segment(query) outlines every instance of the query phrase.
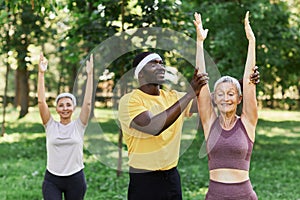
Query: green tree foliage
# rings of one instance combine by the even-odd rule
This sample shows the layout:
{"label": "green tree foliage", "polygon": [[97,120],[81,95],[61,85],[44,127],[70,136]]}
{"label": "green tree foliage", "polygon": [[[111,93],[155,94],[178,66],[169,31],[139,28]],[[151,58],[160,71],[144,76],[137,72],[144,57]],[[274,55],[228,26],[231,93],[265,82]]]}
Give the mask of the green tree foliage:
{"label": "green tree foliage", "polygon": [[[10,56],[17,60],[17,68],[10,71],[15,73],[19,84],[12,82],[16,89],[16,99],[20,99],[19,103],[23,103],[20,116],[26,115],[28,104],[27,100],[29,92],[36,89],[36,71],[35,67],[37,63],[36,55],[37,51],[31,51],[30,47],[34,47],[44,51],[49,61],[49,71],[46,76],[48,90],[51,94],[73,89],[74,81],[84,59],[92,49],[117,33],[131,29],[147,27],[158,27],[171,29],[185,34],[195,39],[195,31],[192,21],[194,12],[201,12],[203,20],[204,27],[209,29],[208,39],[205,43],[205,49],[213,59],[217,65],[221,74],[227,74],[241,78],[246,57],[247,43],[243,27],[243,20],[246,10],[250,10],[250,20],[257,39],[257,64],[260,68],[261,80],[259,87],[260,94],[272,99],[275,88],[282,87],[283,92],[291,86],[299,86],[300,69],[299,64],[300,49],[299,44],[299,5],[297,1],[257,0],[251,1],[241,0],[237,1],[229,0],[216,1],[206,0],[202,1],[156,0],[93,0],[83,1],[79,0],[69,1],[65,0],[57,1],[27,0],[21,1],[14,0],[10,1],[4,1],[0,4],[2,8],[0,12],[1,25],[0,29],[1,35],[1,56],[6,58],[7,52],[11,52]],[[173,52],[168,52],[154,49],[164,56],[169,65],[177,67],[182,74],[189,79],[193,71],[192,65]],[[111,65],[105,66],[115,73],[116,81],[127,71],[131,68],[132,59],[137,52],[130,52],[115,60]],[[7,43],[5,35],[9,32],[11,44]],[[142,39],[147,39],[146,33]],[[170,43],[174,42],[170,36]],[[147,50],[147,44],[143,50]],[[124,48],[120,43],[120,48]]]}
{"label": "green tree foliage", "polygon": [[300,48],[299,43],[300,34],[299,27],[299,5],[294,1],[273,1],[265,0],[241,1],[200,1],[193,1],[197,12],[202,12],[204,27],[209,29],[209,35],[205,44],[205,48],[214,60],[222,74],[228,74],[238,78],[242,76],[242,71],[245,63],[247,52],[247,42],[243,27],[243,18],[248,9],[250,12],[250,21],[256,37],[257,49],[257,63],[261,76],[261,83],[258,87],[261,95],[272,100],[276,89],[281,86],[283,93],[292,86],[299,85],[300,68],[299,57],[299,52]]}
{"label": "green tree foliage", "polygon": [[[29,79],[30,71],[28,68],[31,63],[29,55],[29,44],[36,44],[42,41],[40,39],[43,33],[40,28],[44,25],[43,20],[34,9],[34,2],[24,1],[6,1],[1,3],[1,7],[6,8],[1,10],[1,15],[5,21],[4,26],[1,27],[1,32],[6,36],[2,38],[3,44],[2,54],[9,55],[8,51],[15,52],[16,57],[15,58],[17,62],[17,67],[15,71],[15,106],[20,106],[20,111],[19,118],[24,117],[28,113],[29,99]],[[7,57],[5,62],[9,62]],[[37,11],[40,7],[36,7]],[[42,2],[36,1],[40,3]]]}

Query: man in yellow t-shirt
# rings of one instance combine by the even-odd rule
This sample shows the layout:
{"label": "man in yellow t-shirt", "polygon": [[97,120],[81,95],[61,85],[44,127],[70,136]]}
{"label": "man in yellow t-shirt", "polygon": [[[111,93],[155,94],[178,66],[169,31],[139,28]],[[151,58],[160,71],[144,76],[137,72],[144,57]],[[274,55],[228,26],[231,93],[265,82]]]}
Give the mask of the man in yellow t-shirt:
{"label": "man in yellow t-shirt", "polygon": [[129,155],[129,164],[130,168],[129,173],[130,181],[128,189],[128,200],[163,200],[167,199],[178,200],[182,200],[180,177],[176,168],[179,157],[180,142],[183,122],[184,117],[190,115],[193,110],[197,112],[197,105],[194,100],[199,93],[202,87],[209,81],[206,73],[199,74],[195,71],[191,84],[190,90],[185,93],[178,92],[173,90],[167,91],[160,89],[165,80],[165,68],[161,58],[158,54],[149,52],[144,52],[134,57],[133,66],[135,69],[135,77],[139,82],[139,88],[123,96],[120,101],[119,106],[119,119],[126,144],[128,148]]}

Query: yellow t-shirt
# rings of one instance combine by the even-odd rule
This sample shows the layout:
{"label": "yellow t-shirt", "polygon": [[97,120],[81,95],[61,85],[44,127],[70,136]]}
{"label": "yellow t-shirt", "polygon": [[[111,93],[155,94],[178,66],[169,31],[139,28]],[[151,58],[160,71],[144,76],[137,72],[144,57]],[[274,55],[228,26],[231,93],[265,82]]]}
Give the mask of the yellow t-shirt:
{"label": "yellow t-shirt", "polygon": [[153,170],[167,170],[177,166],[179,157],[180,142],[183,123],[184,121],[184,116],[190,116],[191,101],[175,122],[158,136],[153,136],[149,134],[141,132],[133,128],[130,128],[131,121],[139,114],[148,110],[154,115],[162,112],[171,106],[182,97],[186,93],[180,93],[174,90],[168,91],[160,90],[160,96],[149,95],[137,89],[123,96],[120,100],[118,113],[125,142],[128,148],[129,166],[140,169]]}

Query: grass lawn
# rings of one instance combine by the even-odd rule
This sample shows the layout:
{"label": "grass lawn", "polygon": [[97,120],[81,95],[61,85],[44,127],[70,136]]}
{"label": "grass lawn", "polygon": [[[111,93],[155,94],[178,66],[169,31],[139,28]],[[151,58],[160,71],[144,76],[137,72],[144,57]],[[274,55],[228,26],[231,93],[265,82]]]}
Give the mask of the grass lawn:
{"label": "grass lawn", "polygon": [[[253,152],[250,173],[251,182],[260,200],[295,200],[300,199],[300,192],[298,180],[300,176],[300,112],[277,111],[273,110],[262,110],[258,113],[260,118],[257,128],[257,134]],[[41,187],[45,170],[46,160],[45,135],[37,109],[32,107],[30,112],[24,119],[17,120],[18,111],[9,107],[7,115],[7,127],[5,136],[0,138],[0,200],[42,200]],[[84,154],[85,158],[85,171],[88,187],[85,200],[111,200],[126,199],[128,179],[126,161],[126,148],[123,144],[123,173],[120,177],[116,177],[116,170],[118,153],[117,149],[118,129],[114,113],[109,109],[98,109],[94,112],[96,117],[87,128]],[[196,120],[190,120],[185,124],[182,142],[183,148],[178,167],[181,175],[183,195],[185,200],[193,200],[204,199],[208,184],[208,174],[207,159],[201,150],[203,140],[202,131],[197,131],[193,124]]]}

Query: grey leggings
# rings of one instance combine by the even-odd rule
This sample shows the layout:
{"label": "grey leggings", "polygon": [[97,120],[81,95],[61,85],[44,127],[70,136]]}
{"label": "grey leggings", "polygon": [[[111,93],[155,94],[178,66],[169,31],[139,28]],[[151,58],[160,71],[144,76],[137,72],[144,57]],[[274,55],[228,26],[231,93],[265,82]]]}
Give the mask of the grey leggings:
{"label": "grey leggings", "polygon": [[86,185],[85,176],[83,170],[81,170],[78,172],[72,175],[68,176],[58,176],[51,174],[47,169],[46,171],[42,187],[43,196],[44,200],[62,200],[62,194],[64,194],[64,199],[67,200],[83,200],[86,190]]}
{"label": "grey leggings", "polygon": [[244,181],[246,182],[236,183],[231,184],[216,182],[211,180],[210,179],[208,192],[207,192],[205,200],[256,200],[258,199],[256,194],[252,187],[250,180]]}

